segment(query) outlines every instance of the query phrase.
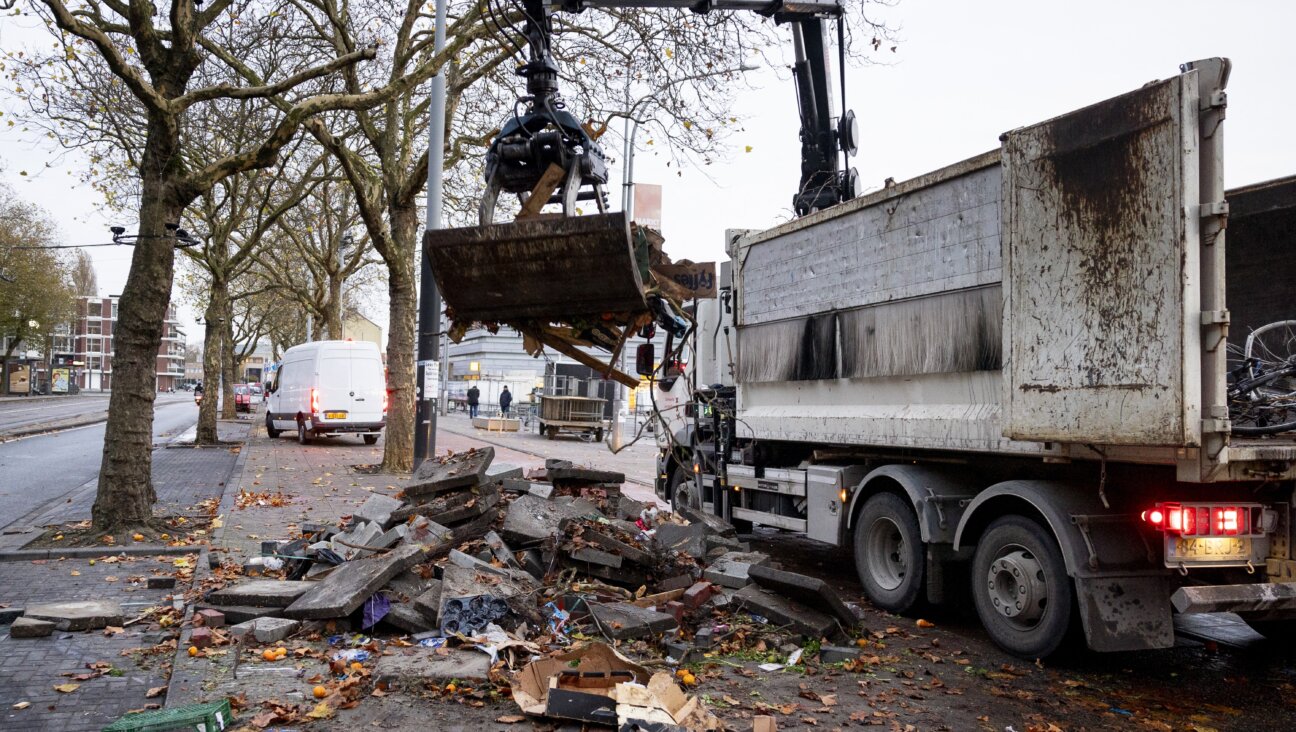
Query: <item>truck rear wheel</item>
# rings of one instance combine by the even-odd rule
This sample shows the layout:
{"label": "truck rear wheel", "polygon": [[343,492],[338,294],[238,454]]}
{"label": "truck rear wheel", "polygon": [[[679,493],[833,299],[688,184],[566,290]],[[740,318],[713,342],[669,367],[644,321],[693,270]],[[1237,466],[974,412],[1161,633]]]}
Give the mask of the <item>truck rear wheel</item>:
{"label": "truck rear wheel", "polygon": [[856,568],[866,596],[875,605],[891,612],[906,612],[918,603],[924,584],[924,547],[914,510],[907,501],[892,493],[878,493],[867,499],[856,522],[854,534],[854,552]]}
{"label": "truck rear wheel", "polygon": [[1057,543],[1049,531],[1033,520],[1022,516],[1004,516],[990,523],[977,545],[971,568],[972,589],[976,610],[987,632],[997,644],[1014,655],[1029,659],[1048,657],[1058,649],[1067,635],[1073,619],[1073,588]]}

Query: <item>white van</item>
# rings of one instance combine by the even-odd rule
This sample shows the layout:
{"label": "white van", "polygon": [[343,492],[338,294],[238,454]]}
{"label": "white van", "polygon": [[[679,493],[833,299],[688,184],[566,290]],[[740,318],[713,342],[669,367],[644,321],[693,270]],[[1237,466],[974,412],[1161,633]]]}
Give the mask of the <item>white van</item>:
{"label": "white van", "polygon": [[296,430],[299,443],[306,444],[316,435],[358,434],[362,436],[366,444],[375,444],[385,424],[387,400],[384,366],[377,345],[372,342],[334,341],[311,342],[287,349],[271,383],[266,419],[266,431],[271,438],[278,437],[282,432]]}

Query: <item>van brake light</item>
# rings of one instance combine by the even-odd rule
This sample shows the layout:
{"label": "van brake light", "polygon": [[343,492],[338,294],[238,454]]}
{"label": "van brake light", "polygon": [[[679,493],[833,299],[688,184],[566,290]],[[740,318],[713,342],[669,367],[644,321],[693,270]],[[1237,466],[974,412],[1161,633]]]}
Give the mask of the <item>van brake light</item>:
{"label": "van brake light", "polygon": [[318,389],[313,387],[311,390],[310,403],[311,411],[314,415],[320,412]]}
{"label": "van brake light", "polygon": [[384,389],[383,394],[383,399],[382,410],[384,415],[388,412],[389,402],[389,391],[386,389]]}

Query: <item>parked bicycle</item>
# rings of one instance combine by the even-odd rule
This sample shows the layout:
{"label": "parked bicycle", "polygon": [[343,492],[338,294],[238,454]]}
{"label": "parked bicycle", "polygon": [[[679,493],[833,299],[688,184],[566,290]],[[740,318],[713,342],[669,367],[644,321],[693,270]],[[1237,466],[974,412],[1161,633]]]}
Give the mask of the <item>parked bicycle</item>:
{"label": "parked bicycle", "polygon": [[1232,434],[1244,436],[1270,435],[1296,430],[1296,320],[1285,320],[1268,324],[1250,332],[1241,350],[1230,343],[1229,350],[1234,366],[1231,370],[1228,392]]}

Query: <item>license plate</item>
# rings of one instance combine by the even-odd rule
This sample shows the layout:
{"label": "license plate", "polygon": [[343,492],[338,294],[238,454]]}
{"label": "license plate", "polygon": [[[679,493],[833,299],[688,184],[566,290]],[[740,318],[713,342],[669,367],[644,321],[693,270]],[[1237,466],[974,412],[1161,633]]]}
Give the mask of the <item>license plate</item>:
{"label": "license plate", "polygon": [[1167,558],[1183,561],[1228,561],[1232,560],[1245,561],[1251,558],[1252,548],[1251,538],[1239,537],[1202,537],[1198,538],[1174,538],[1167,541]]}
{"label": "license plate", "polygon": [[345,419],[348,413],[345,411],[328,411],[324,413],[326,419]]}

